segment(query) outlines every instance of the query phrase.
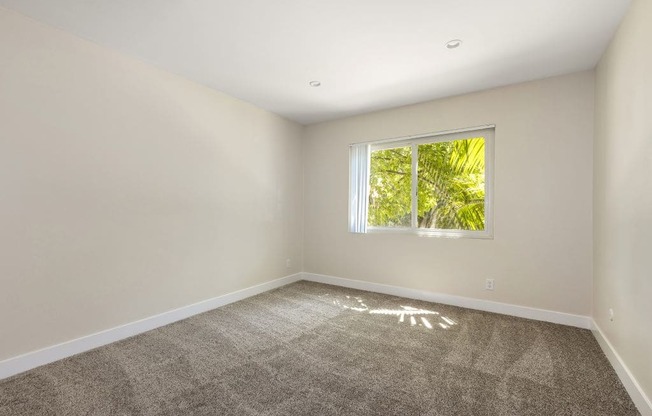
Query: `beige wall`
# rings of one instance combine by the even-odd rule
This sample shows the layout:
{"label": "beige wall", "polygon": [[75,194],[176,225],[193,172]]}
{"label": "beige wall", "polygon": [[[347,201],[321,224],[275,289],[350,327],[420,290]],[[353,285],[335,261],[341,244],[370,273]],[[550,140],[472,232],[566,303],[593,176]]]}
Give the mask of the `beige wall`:
{"label": "beige wall", "polygon": [[[593,72],[584,72],[334,121],[307,127],[304,149],[305,180],[304,271],[342,277],[584,315],[591,314],[592,234],[592,198]],[[379,234],[356,235],[347,232],[348,171],[348,143],[475,126],[483,124],[496,124],[495,167],[495,238],[491,240],[432,238],[409,235]],[[484,291],[484,278],[495,278],[495,292]]]}
{"label": "beige wall", "polygon": [[[647,396],[652,399],[652,254],[652,152],[652,55],[650,42],[652,38],[652,0],[635,0],[620,27],[608,50],[597,67],[596,84],[596,129],[594,176],[594,319],[640,384]],[[614,308],[614,321],[609,321],[608,308]]]}
{"label": "beige wall", "polygon": [[[243,102],[35,22],[0,8],[0,279],[0,360],[301,271],[302,251],[302,203],[301,126]],[[285,258],[293,259],[293,267],[286,269]]]}
{"label": "beige wall", "polygon": [[[596,271],[593,291],[594,317],[647,392],[652,396],[652,368],[647,356],[652,349],[652,331],[643,331],[652,312],[651,246],[647,237],[652,229],[652,137],[648,111],[652,106],[652,61],[645,40],[652,36],[646,21],[652,19],[652,2],[640,0],[634,4],[596,73],[596,146],[593,160],[593,72],[579,73],[344,119],[304,128],[258,108],[0,8],[0,339],[0,360],[300,271],[303,259],[305,271],[585,315],[591,314],[592,268]],[[495,236],[493,240],[427,238],[408,235],[354,235],[347,232],[348,143],[480,125],[496,123]],[[484,278],[496,278],[496,291],[483,291]],[[615,308],[615,322],[608,321],[607,308]],[[285,258],[292,258],[292,268],[285,268]],[[595,179],[595,196],[590,185]]]}

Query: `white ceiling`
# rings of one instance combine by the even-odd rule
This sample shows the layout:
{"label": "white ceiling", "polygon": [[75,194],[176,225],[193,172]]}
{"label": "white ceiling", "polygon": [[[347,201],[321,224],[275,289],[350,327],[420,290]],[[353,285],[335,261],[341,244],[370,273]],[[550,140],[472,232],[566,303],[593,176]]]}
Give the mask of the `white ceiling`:
{"label": "white ceiling", "polygon": [[[304,124],[312,123],[555,75],[589,69],[595,66],[629,5],[628,0],[239,0],[0,0],[0,5],[138,58]],[[456,37],[465,41],[460,49],[448,50],[443,44]],[[321,80],[322,87],[314,88],[307,85],[310,80]]]}

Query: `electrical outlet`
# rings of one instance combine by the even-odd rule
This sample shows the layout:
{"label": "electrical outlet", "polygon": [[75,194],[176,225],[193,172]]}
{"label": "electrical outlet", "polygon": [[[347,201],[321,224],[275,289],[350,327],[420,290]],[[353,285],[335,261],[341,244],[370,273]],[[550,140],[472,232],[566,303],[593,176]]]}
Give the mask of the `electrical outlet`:
{"label": "electrical outlet", "polygon": [[287,258],[289,259],[286,259],[286,268],[291,268],[291,259]]}
{"label": "electrical outlet", "polygon": [[611,307],[608,312],[609,312],[609,320],[613,322],[614,320],[614,311]]}
{"label": "electrical outlet", "polygon": [[486,279],[485,284],[485,290],[488,290],[493,291],[494,289],[494,279]]}

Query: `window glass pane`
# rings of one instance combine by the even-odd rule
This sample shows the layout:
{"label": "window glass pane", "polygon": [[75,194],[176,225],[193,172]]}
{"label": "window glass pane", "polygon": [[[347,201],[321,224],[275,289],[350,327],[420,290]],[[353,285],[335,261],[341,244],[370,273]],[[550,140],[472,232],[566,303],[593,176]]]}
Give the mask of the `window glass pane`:
{"label": "window glass pane", "polygon": [[418,227],[432,229],[477,230],[485,230],[485,214],[484,210],[485,198],[485,140],[481,137],[462,140],[423,144],[418,146]]}
{"label": "window glass pane", "polygon": [[368,225],[384,227],[411,227],[411,167],[412,159],[410,146],[405,147],[395,148],[372,151],[370,159],[369,203],[368,212]]}

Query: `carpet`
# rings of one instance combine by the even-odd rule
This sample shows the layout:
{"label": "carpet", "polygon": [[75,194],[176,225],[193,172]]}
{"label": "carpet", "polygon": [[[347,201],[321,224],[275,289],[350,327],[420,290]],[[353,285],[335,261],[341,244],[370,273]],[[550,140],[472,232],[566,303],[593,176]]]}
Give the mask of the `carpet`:
{"label": "carpet", "polygon": [[410,415],[639,415],[590,331],[582,329],[309,282],[301,281],[203,314],[0,381],[0,415]]}

